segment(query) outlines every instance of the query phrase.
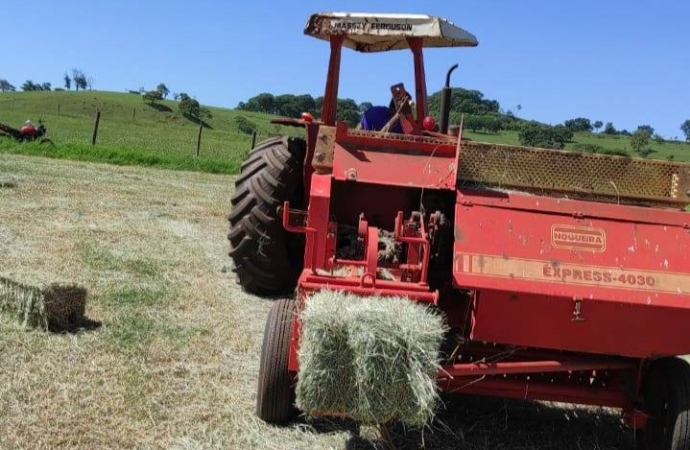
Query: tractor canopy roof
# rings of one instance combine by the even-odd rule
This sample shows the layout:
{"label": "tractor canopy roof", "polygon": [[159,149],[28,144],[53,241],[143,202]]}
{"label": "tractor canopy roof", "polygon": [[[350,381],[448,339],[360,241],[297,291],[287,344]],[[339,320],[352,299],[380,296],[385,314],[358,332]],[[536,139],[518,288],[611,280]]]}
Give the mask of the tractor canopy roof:
{"label": "tractor canopy roof", "polygon": [[329,41],[331,36],[338,35],[345,35],[344,46],[360,52],[375,52],[404,49],[409,48],[408,38],[421,38],[423,42],[423,47],[473,47],[479,45],[475,36],[444,19],[427,15],[409,14],[387,14],[330,12],[313,14],[309,19],[304,31],[306,35]]}

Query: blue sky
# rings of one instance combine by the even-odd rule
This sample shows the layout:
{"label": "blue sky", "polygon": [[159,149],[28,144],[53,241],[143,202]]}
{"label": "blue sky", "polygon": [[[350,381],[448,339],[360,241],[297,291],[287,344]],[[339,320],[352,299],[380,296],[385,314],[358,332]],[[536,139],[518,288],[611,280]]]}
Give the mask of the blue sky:
{"label": "blue sky", "polygon": [[[302,35],[309,14],[321,11],[424,13],[445,17],[478,36],[480,46],[468,49],[431,49],[426,53],[428,90],[433,93],[442,87],[447,67],[459,62],[452,84],[483,91],[487,98],[497,99],[505,110],[522,105],[521,116],[554,124],[578,116],[613,122],[618,129],[634,130],[639,124],[650,124],[665,137],[683,136],[678,126],[690,116],[690,1],[686,0],[585,0],[571,1],[527,0],[381,1],[316,0],[299,2],[195,0],[98,1],[82,0],[21,2],[4,0],[0,24],[5,39],[0,75],[18,87],[27,79],[60,86],[64,72],[75,66],[94,78],[94,89],[120,91],[165,83],[174,92],[187,92],[204,104],[231,107],[261,92],[322,95],[329,49],[326,43]],[[409,51],[369,55],[345,51],[340,96],[379,103],[387,102],[389,85],[402,81],[411,86],[413,74]],[[32,17],[21,20],[16,18],[24,9]]]}

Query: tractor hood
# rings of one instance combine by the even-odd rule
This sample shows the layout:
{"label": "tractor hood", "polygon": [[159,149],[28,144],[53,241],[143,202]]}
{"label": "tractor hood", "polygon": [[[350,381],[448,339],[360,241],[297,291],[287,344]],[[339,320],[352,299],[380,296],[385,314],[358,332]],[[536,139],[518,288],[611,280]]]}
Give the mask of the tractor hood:
{"label": "tractor hood", "polygon": [[345,13],[332,12],[315,14],[310,17],[304,31],[306,35],[328,41],[332,35],[345,35],[344,46],[360,52],[374,52],[405,49],[409,48],[408,38],[422,38],[424,47],[473,47],[479,45],[476,37],[470,33],[456,26],[451,22],[444,19],[427,15],[399,14]]}

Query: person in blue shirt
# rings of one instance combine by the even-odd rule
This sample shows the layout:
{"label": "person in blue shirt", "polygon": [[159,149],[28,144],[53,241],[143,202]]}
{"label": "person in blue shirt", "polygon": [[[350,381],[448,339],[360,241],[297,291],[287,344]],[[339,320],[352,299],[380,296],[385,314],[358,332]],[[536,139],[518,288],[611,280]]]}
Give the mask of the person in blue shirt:
{"label": "person in blue shirt", "polygon": [[[377,131],[381,130],[390,120],[395,115],[395,110],[389,106],[388,107],[384,106],[373,106],[363,113],[360,122],[360,128],[364,130]],[[402,133],[402,128],[400,121],[396,121],[391,127],[389,131],[395,133]]]}

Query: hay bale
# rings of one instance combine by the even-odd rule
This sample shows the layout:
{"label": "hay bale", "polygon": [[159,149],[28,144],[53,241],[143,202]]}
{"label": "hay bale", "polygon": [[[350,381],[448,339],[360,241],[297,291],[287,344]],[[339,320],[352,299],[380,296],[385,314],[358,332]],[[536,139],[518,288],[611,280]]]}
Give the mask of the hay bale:
{"label": "hay bale", "polygon": [[301,337],[298,355],[300,368],[296,388],[296,406],[308,414],[345,414],[362,423],[374,425],[397,421],[420,427],[428,424],[433,417],[438,401],[436,377],[439,366],[439,352],[446,328],[442,316],[430,308],[402,298],[362,297],[329,291],[322,291],[308,298],[301,314]]}
{"label": "hay bale", "polygon": [[8,319],[18,322],[21,327],[26,328],[42,328],[47,329],[48,323],[42,291],[39,288],[22,284],[0,276],[0,315],[4,319]]}
{"label": "hay bale", "polygon": [[50,327],[61,329],[67,329],[79,323],[84,317],[86,304],[87,290],[83,287],[76,284],[64,284],[54,283],[42,288],[23,284],[0,276],[0,315],[3,319],[15,321],[23,328],[38,328],[46,330]]}

